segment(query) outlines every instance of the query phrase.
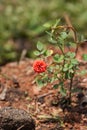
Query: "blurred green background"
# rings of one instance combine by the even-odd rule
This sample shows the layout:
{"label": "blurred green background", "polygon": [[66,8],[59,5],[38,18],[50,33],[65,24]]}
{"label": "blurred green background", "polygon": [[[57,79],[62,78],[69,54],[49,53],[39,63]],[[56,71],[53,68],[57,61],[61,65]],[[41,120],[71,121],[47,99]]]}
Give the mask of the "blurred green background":
{"label": "blurred green background", "polygon": [[56,21],[56,19],[62,18],[64,23],[66,22],[64,18],[65,15],[69,16],[71,22],[78,32],[82,34],[86,37],[87,37],[87,31],[86,27],[87,23],[87,1],[85,0],[0,0],[0,65],[1,65],[8,62],[16,60],[19,60],[23,49],[25,49],[28,51],[27,52],[26,56],[32,58],[33,56],[32,51],[35,47],[35,43],[36,44],[38,40],[44,41],[45,44],[46,42],[46,35],[45,30],[43,26],[44,22],[45,23],[53,21]]}

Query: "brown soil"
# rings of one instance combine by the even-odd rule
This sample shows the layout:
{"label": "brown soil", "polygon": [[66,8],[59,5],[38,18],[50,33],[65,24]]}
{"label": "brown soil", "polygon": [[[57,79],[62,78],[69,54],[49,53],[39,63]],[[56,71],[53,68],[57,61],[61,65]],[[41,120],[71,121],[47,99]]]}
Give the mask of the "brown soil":
{"label": "brown soil", "polygon": [[[86,105],[82,107],[81,105],[81,100],[79,99],[80,101],[78,101],[77,94],[78,96],[78,92],[74,94],[72,98],[73,102],[72,103],[72,107],[63,107],[63,106],[59,104],[61,97],[60,93],[52,88],[52,84],[50,84],[42,88],[38,87],[35,82],[36,73],[34,72],[32,67],[33,61],[32,59],[27,59],[23,61],[18,62],[20,63],[15,62],[7,64],[6,65],[1,67],[0,78],[0,108],[4,107],[5,106],[11,106],[16,108],[20,108],[30,112],[36,122],[36,130],[87,130],[87,105]],[[85,76],[79,76],[75,77],[73,85],[76,87],[80,88],[86,95],[85,90],[87,90],[87,75],[83,75]],[[85,63],[82,61],[80,68],[81,70],[85,68],[86,70],[87,68],[87,63]],[[66,83],[67,85],[69,84],[67,83]]]}

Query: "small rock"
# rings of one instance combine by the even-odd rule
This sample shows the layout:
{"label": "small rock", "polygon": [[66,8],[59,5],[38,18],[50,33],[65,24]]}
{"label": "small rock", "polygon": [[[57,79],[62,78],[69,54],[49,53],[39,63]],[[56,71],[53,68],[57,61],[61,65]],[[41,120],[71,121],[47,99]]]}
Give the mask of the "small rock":
{"label": "small rock", "polygon": [[85,78],[81,81],[85,83],[86,81],[87,83],[87,78]]}
{"label": "small rock", "polygon": [[35,130],[35,122],[34,121],[30,115],[30,114],[25,111],[21,109],[17,109],[10,107],[3,107],[5,108],[1,108],[0,111],[0,130]]}

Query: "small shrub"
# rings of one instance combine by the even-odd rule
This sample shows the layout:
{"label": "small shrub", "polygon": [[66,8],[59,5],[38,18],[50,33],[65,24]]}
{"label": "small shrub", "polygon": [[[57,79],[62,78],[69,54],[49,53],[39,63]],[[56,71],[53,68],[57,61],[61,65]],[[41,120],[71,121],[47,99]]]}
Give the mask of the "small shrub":
{"label": "small shrub", "polygon": [[[46,49],[42,43],[40,42],[37,43],[37,50],[33,53],[39,57],[39,62],[43,60],[44,63],[48,65],[47,66],[44,71],[41,71],[36,78],[36,83],[41,86],[44,86],[48,84],[49,83],[53,83],[53,88],[55,89],[59,89],[61,94],[63,97],[67,97],[68,94],[69,105],[71,102],[72,92],[74,92],[75,91],[73,87],[73,80],[75,76],[79,69],[79,63],[76,57],[77,55],[79,44],[80,42],[78,40],[75,29],[73,27],[65,26],[67,25],[61,26],[59,24],[59,20],[58,20],[55,25],[52,26],[50,32],[47,32],[49,36],[49,41],[54,45],[56,45],[56,49],[58,46],[58,51],[62,52],[61,53],[60,55],[58,52],[55,54],[52,49]],[[74,35],[73,34],[73,39],[72,42],[69,38],[69,33],[72,31]],[[73,53],[70,49],[71,46],[73,46],[75,47],[75,51]],[[65,84],[68,80],[69,82],[69,86],[65,87]],[[69,49],[68,50],[67,52],[65,48]],[[34,69],[36,72],[38,71]],[[36,60],[34,63],[35,64]],[[43,64],[42,67],[43,69]],[[39,68],[40,69],[41,65]],[[76,87],[75,89],[77,89]]]}

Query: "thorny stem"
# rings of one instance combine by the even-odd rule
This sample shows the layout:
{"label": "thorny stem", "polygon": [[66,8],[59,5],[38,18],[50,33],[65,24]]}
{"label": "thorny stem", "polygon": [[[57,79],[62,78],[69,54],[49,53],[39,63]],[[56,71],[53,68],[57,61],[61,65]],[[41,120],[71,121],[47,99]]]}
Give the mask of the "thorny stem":
{"label": "thorny stem", "polygon": [[58,27],[53,27],[52,30],[59,29],[68,29],[73,31],[74,35],[74,40],[77,44],[77,39],[76,30],[71,26],[56,26]]}
{"label": "thorny stem", "polygon": [[[76,43],[76,47],[75,52],[76,55],[75,58],[77,55],[79,45],[77,37],[76,30],[71,26],[56,26],[58,27],[53,27],[52,30],[59,29],[68,29],[73,31],[74,37],[74,42]],[[60,49],[61,49],[61,48],[60,47]]]}
{"label": "thorny stem", "polygon": [[74,40],[76,44],[75,55],[76,53],[75,58],[77,56],[79,45],[77,37],[76,31],[73,27],[69,26],[67,28],[71,29],[73,31],[74,35]]}

